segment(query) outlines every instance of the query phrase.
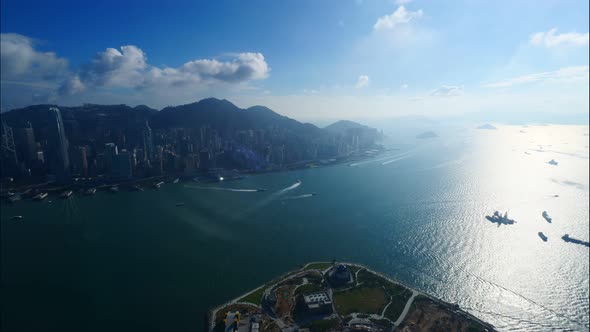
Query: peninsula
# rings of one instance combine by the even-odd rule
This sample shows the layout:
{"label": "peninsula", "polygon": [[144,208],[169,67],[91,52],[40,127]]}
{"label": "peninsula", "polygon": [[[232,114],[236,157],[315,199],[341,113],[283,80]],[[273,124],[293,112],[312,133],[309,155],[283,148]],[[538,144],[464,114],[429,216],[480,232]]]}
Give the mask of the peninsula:
{"label": "peninsula", "polygon": [[208,330],[221,332],[278,331],[350,331],[355,330],[378,331],[429,331],[434,329],[444,331],[495,331],[493,326],[480,320],[459,308],[457,304],[447,303],[413,289],[359,264],[328,262],[315,262],[306,265],[298,270],[289,272],[284,275],[214,309],[208,313]]}

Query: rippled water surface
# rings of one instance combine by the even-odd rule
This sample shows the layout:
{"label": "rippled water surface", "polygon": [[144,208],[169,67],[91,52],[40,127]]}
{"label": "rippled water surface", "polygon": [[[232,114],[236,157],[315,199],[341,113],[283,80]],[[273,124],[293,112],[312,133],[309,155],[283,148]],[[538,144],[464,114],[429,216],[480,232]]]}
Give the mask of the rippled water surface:
{"label": "rippled water surface", "polygon": [[[589,330],[589,248],[560,240],[564,233],[587,241],[589,236],[589,158],[587,126],[501,126],[496,130],[470,130],[439,134],[439,138],[423,140],[391,138],[388,144],[397,149],[372,160],[346,165],[253,176],[239,181],[208,186],[241,190],[208,190],[195,183],[166,184],[159,191],[100,193],[93,197],[76,196],[66,201],[51,197],[52,202],[23,202],[2,208],[2,237],[3,327],[13,330],[126,330],[131,329],[185,331],[202,330],[205,311],[305,262],[334,259],[362,263],[449,302],[454,302],[504,331]],[[517,224],[499,227],[484,218],[496,210],[507,211]],[[540,214],[546,209],[554,223],[547,223]],[[11,215],[24,215],[22,223],[9,220]],[[541,231],[549,237],[545,243],[536,234]],[[559,162],[558,166],[546,164],[551,158]],[[264,188],[265,192],[242,190]]]}

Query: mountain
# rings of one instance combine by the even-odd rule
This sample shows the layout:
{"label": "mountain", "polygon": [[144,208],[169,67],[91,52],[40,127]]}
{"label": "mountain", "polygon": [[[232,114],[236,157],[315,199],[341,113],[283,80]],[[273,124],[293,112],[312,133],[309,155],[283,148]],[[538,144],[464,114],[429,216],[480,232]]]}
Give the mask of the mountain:
{"label": "mountain", "polygon": [[345,132],[349,129],[373,129],[369,127],[352,121],[346,120],[341,120],[336,122],[325,127],[323,128],[326,130],[334,132]]}

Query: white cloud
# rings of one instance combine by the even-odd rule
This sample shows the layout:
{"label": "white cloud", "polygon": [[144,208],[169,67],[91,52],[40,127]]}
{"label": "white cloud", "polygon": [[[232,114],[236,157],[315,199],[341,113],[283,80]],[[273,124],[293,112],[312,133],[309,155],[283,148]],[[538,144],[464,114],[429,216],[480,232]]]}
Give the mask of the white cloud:
{"label": "white cloud", "polygon": [[395,3],[398,5],[405,5],[413,1],[414,0],[395,0]]}
{"label": "white cloud", "polygon": [[380,17],[374,25],[374,30],[391,29],[395,28],[396,26],[409,23],[411,20],[422,17],[423,13],[421,9],[413,12],[406,10],[403,5],[397,8],[397,10],[390,15],[386,15],[382,17]]}
{"label": "white cloud", "polygon": [[67,74],[68,60],[57,57],[55,53],[51,52],[40,52],[34,49],[34,41],[30,38],[19,34],[9,33],[2,33],[0,36],[0,76],[3,81],[8,80],[12,80],[24,82],[30,82],[51,81],[60,78]]}
{"label": "white cloud", "polygon": [[494,88],[504,88],[516,85],[536,83],[544,82],[551,83],[558,83],[582,81],[588,82],[589,76],[589,66],[575,66],[571,67],[566,67],[553,71],[536,73],[512,78],[497,82],[489,83],[484,85],[485,87]]}
{"label": "white cloud", "polygon": [[435,89],[430,92],[430,96],[441,97],[447,97],[460,96],[464,94],[464,88],[461,86],[455,86],[443,85],[440,87]]}
{"label": "white cloud", "polygon": [[557,34],[557,28],[553,28],[546,32],[539,32],[534,34],[530,36],[529,42],[533,45],[538,46],[542,46],[550,48],[553,47],[557,47],[561,45],[582,46],[589,45],[589,41],[590,33],[578,33],[574,32]]}
{"label": "white cloud", "polygon": [[83,66],[80,72],[80,77],[83,82],[88,85],[104,86],[109,87],[136,87],[142,83],[144,76],[144,72],[147,66],[147,58],[144,52],[139,48],[132,45],[122,46],[120,51],[114,48],[108,48],[103,52],[99,52],[91,62]]}
{"label": "white cloud", "polygon": [[369,83],[369,77],[366,75],[360,75],[357,80],[357,82],[355,86],[357,88],[361,88],[366,87]]}

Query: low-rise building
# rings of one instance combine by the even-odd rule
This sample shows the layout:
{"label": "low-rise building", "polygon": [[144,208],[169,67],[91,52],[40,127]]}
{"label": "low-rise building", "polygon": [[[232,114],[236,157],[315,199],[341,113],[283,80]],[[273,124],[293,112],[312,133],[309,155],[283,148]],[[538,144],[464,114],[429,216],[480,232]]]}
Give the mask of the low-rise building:
{"label": "low-rise building", "polygon": [[308,311],[312,313],[328,313],[332,311],[332,301],[328,293],[324,291],[320,291],[322,292],[317,292],[305,295],[303,295],[303,299],[305,304]]}

